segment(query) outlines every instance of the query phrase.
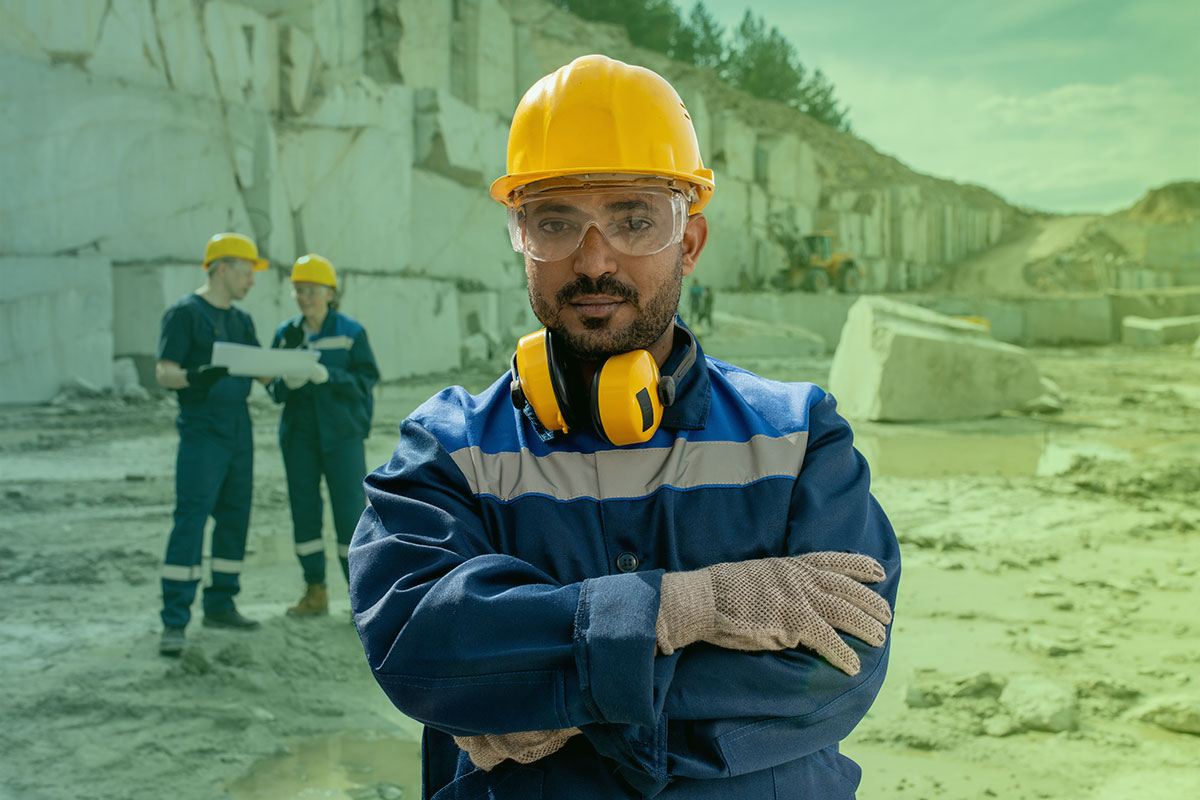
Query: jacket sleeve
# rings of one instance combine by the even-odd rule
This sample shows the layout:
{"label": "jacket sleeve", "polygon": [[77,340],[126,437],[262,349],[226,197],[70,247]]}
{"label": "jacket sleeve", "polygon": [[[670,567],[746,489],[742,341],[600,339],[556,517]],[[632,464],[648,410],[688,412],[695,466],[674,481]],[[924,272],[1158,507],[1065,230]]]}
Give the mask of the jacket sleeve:
{"label": "jacket sleeve", "polygon": [[411,419],[403,423],[401,441],[391,461],[366,478],[368,506],[356,530],[349,553],[351,602],[369,665],[384,692],[403,713],[442,731],[456,735],[559,729],[599,722],[655,725],[660,716],[662,697],[655,697],[654,629],[661,573],[647,572],[606,576],[563,585],[529,563],[496,551],[485,530],[479,507],[463,474],[433,434]]}
{"label": "jacket sleeve", "polygon": [[348,366],[344,368],[326,365],[329,375],[329,386],[339,393],[357,399],[369,397],[380,376],[372,349],[369,344],[365,328],[356,334],[351,347]]}
{"label": "jacket sleeve", "polygon": [[[890,646],[890,625],[886,644],[876,649],[853,637],[843,636],[861,659],[861,671],[849,677],[804,647],[782,652],[740,652],[698,643],[662,660],[676,659],[664,706],[668,724],[667,771],[670,776],[706,779],[742,774],[793,761],[842,741],[863,718],[883,684]],[[864,458],[853,448],[851,428],[836,412],[833,397],[824,394],[810,409],[809,437],[804,465],[792,492],[786,549],[792,555],[825,550],[865,553],[880,561],[888,577],[872,587],[894,607],[900,571],[899,547],[889,521],[869,490],[869,471]],[[627,771],[639,768],[607,742],[585,729],[599,751],[622,762]],[[653,776],[633,776],[625,774],[646,789]]]}
{"label": "jacket sleeve", "polygon": [[[266,387],[268,394],[273,398],[276,403],[285,403],[291,392],[284,382],[281,376],[276,376]],[[270,348],[279,348],[282,344],[282,327],[275,332]]]}

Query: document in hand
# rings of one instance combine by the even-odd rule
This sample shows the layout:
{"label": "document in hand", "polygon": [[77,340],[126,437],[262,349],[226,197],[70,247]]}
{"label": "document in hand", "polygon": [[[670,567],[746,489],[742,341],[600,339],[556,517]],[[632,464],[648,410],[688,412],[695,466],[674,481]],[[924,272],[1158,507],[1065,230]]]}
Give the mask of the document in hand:
{"label": "document in hand", "polygon": [[264,377],[290,375],[304,375],[310,372],[319,358],[319,353],[313,350],[266,348],[245,345],[227,342],[216,342],[213,347],[212,356],[212,365],[227,367],[231,375],[241,376]]}

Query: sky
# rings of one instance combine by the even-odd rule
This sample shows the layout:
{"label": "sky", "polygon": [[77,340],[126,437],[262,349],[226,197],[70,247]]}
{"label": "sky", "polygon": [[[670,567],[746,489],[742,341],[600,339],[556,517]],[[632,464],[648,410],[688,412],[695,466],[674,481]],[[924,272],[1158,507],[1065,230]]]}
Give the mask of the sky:
{"label": "sky", "polygon": [[[1200,3],[1195,0],[937,0],[706,0],[706,8],[730,32],[749,9],[789,38],[806,67],[823,69],[847,107],[853,133],[919,172],[988,187],[1013,204],[1059,213],[1116,211],[1134,204],[1147,190],[1177,180],[1200,179]],[[677,0],[685,15],[692,9],[692,0]]]}

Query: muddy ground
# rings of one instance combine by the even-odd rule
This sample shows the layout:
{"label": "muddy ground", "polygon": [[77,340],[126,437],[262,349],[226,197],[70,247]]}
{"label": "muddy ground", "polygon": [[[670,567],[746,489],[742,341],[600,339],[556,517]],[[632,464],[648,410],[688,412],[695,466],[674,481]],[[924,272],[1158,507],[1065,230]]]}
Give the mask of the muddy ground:
{"label": "muddy ground", "polygon": [[[890,674],[876,706],[843,747],[865,769],[860,798],[1176,798],[1200,796],[1200,364],[1181,346],[1150,351],[1109,348],[1034,352],[1039,365],[1068,395],[1064,413],[935,425],[855,425],[859,443],[875,472],[874,491],[899,532],[905,558]],[[264,625],[255,634],[189,628],[189,648],[177,661],[158,656],[159,567],[173,505],[174,411],[168,399],[129,405],[107,399],[79,399],[61,405],[0,410],[0,797],[207,800],[214,798],[417,798],[417,726],[392,709],[370,676],[348,614],[344,583],[332,572],[333,614],[316,620],[289,620],[283,612],[301,593],[275,431],[279,413],[255,388],[255,506],[239,607]],[[478,390],[503,368],[495,366],[382,388],[367,453],[371,467],[388,458],[404,414],[451,379]],[[775,378],[824,381],[829,361],[774,359],[743,364]],[[720,356],[721,330],[703,339]]]}

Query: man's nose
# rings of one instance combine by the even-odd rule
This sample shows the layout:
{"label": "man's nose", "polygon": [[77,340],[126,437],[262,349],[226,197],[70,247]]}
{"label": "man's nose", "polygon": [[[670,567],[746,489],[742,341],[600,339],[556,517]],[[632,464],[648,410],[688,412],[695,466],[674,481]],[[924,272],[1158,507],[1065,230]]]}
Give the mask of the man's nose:
{"label": "man's nose", "polygon": [[596,276],[613,272],[617,269],[616,253],[614,249],[596,225],[591,222],[578,249],[576,250],[573,267],[577,273]]}

